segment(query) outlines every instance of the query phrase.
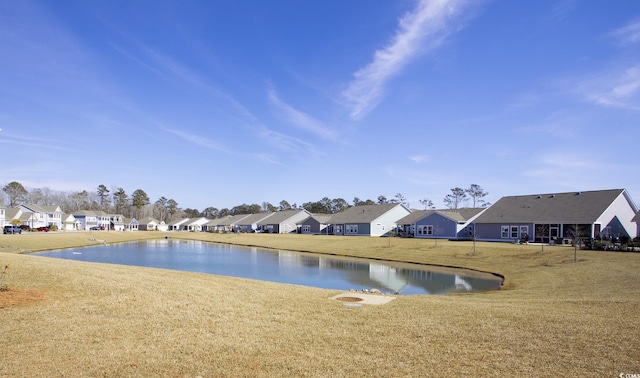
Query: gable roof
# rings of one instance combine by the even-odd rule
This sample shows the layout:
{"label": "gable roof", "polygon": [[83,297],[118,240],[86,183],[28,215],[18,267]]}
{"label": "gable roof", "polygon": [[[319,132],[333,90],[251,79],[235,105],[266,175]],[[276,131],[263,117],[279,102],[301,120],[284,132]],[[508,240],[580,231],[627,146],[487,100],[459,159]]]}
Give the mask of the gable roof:
{"label": "gable roof", "polygon": [[240,214],[236,215],[227,215],[221,218],[219,218],[211,219],[209,222],[205,223],[208,227],[219,226],[230,226],[241,219],[246,217],[248,215],[246,214]]}
{"label": "gable roof", "polygon": [[156,219],[152,217],[146,217],[139,220],[139,224],[149,224],[153,223],[158,224],[161,223]]}
{"label": "gable roof", "polygon": [[176,227],[174,226],[179,226],[189,221],[191,219],[189,218],[183,218],[181,219],[180,219],[171,223],[170,224],[170,225]]}
{"label": "gable roof", "polygon": [[543,223],[594,223],[625,189],[577,192],[555,193],[536,195],[510,196],[501,198],[476,219],[475,223],[493,223],[516,222]]}
{"label": "gable roof", "polygon": [[236,224],[241,225],[251,225],[255,223],[257,223],[263,220],[268,217],[272,216],[274,213],[263,212],[261,213],[251,214],[241,219],[240,221],[236,222]]}
{"label": "gable roof", "polygon": [[434,213],[436,211],[434,210],[414,210],[412,213],[400,219],[397,223],[400,224],[412,224]]}
{"label": "gable roof", "polygon": [[311,214],[306,210],[285,210],[279,211],[274,213],[270,216],[258,222],[260,224],[279,224],[285,221],[302,213],[306,213],[304,214],[309,215]]}
{"label": "gable roof", "polygon": [[329,219],[329,223],[334,224],[357,223],[370,223],[383,215],[395,207],[404,205],[397,203],[393,203],[391,204],[386,204],[364,205],[351,207],[342,212],[335,214]]}
{"label": "gable roof", "polygon": [[465,223],[480,213],[486,210],[486,208],[460,208],[458,209],[450,209],[428,210],[416,210],[398,221],[397,224],[413,224],[434,214],[440,214],[440,215],[458,223]]}
{"label": "gable roof", "polygon": [[79,222],[75,217],[73,214],[63,213],[61,216],[61,220],[64,222]]}
{"label": "gable roof", "polygon": [[333,214],[324,214],[312,213],[312,214],[305,218],[300,221],[297,222],[297,224],[303,224],[307,222],[312,219],[316,221],[321,224],[327,224],[332,215]]}
{"label": "gable roof", "polygon": [[5,219],[9,220],[16,219],[17,215],[21,212],[21,209],[17,208],[6,208],[5,213]]}
{"label": "gable roof", "polygon": [[437,210],[435,211],[450,219],[458,222],[463,223],[471,219],[480,213],[486,210],[488,208],[460,208],[458,209],[451,209]]}

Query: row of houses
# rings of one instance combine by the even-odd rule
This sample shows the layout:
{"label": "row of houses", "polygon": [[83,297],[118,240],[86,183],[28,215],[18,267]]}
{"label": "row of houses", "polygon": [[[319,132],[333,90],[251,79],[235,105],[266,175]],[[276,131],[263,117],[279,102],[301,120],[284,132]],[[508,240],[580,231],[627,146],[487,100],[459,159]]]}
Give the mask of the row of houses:
{"label": "row of houses", "polygon": [[524,240],[534,242],[569,244],[577,236],[583,238],[640,237],[640,214],[635,203],[625,189],[606,190],[511,196],[504,197],[488,208],[472,208],[429,210],[411,210],[402,204],[384,204],[355,206],[335,215],[312,214],[305,210],[292,210],[269,213],[230,216],[213,220],[205,218],[184,219],[169,225],[168,230],[222,232],[254,232],[378,236],[394,235],[419,238],[473,239],[487,241],[509,241]]}
{"label": "row of houses", "polygon": [[138,230],[138,221],[134,218],[126,218],[121,215],[111,214],[101,211],[79,211],[73,214],[64,214],[59,206],[48,206],[32,204],[22,204],[12,208],[0,208],[0,226],[15,224],[28,226],[33,229],[44,227],[55,228],[59,230],[90,230],[94,229],[99,230],[115,230],[122,231],[129,230],[133,231]]}
{"label": "row of houses", "polygon": [[201,232],[252,232],[371,236],[389,236],[394,235],[419,238],[473,239],[487,241],[509,241],[522,240],[547,243],[570,243],[577,233],[583,238],[640,237],[640,212],[625,188],[608,190],[543,194],[504,197],[488,208],[472,208],[429,210],[412,210],[399,203],[355,206],[336,214],[312,214],[305,210],[293,210],[237,215],[214,219],[201,218],[185,218],[169,224],[150,218],[138,220],[97,211],[83,211],[72,214],[63,214],[58,206],[21,205],[11,209],[0,209],[0,224],[4,225],[14,219],[19,219],[22,223],[35,227],[56,225],[61,230],[87,230],[91,229],[180,231]]}

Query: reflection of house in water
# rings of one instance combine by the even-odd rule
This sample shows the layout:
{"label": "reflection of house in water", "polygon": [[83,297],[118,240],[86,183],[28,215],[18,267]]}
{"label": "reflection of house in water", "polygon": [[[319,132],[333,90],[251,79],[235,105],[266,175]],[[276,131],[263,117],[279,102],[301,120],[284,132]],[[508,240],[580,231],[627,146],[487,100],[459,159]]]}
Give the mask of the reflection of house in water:
{"label": "reflection of house in water", "polygon": [[369,277],[374,281],[383,287],[392,291],[395,293],[400,293],[409,283],[409,281],[405,275],[398,274],[398,268],[378,264],[370,263],[369,266]]}
{"label": "reflection of house in water", "polygon": [[455,286],[456,290],[461,290],[472,291],[472,286],[463,278],[458,275],[455,275],[455,280],[454,278]]}
{"label": "reflection of house in water", "polygon": [[[288,276],[297,276],[304,275],[308,278],[314,277],[327,280],[336,279],[348,281],[357,288],[376,289],[386,293],[439,294],[444,294],[452,292],[469,292],[477,290],[478,288],[491,289],[498,287],[499,281],[495,279],[469,277],[449,272],[428,271],[428,267],[414,269],[405,267],[397,267],[368,261],[346,260],[309,255],[288,251],[278,251],[277,256],[281,274],[286,271]],[[307,270],[301,270],[304,266]],[[348,289],[355,287],[343,288]]]}

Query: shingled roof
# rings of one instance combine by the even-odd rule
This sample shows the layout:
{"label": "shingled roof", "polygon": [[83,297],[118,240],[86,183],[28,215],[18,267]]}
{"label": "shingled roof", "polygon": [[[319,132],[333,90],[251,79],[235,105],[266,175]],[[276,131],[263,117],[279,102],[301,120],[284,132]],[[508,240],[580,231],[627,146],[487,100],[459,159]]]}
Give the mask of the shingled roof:
{"label": "shingled roof", "polygon": [[477,218],[475,222],[479,224],[486,223],[502,223],[507,222],[530,223],[576,223],[587,224],[595,222],[614,201],[617,197],[624,193],[624,189],[559,193],[503,197]]}
{"label": "shingled roof", "polygon": [[335,214],[329,219],[329,223],[334,224],[357,223],[370,223],[386,213],[396,206],[403,206],[396,203],[390,204],[381,204],[371,205],[353,206],[342,212]]}

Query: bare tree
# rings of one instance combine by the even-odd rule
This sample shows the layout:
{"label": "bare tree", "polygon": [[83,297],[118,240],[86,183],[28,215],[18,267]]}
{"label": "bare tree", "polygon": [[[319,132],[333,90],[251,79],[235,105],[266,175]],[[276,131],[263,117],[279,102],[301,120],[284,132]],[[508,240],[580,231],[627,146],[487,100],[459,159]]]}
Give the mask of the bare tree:
{"label": "bare tree", "polygon": [[589,234],[584,226],[575,224],[569,229],[568,235],[572,238],[572,240],[574,247],[574,262],[577,262],[577,251],[583,240]]}
{"label": "bare tree", "polygon": [[437,248],[437,243],[439,236],[443,234],[444,233],[444,229],[442,227],[441,228],[437,222],[436,224],[433,228],[434,244],[434,248]]}
{"label": "bare tree", "polygon": [[536,226],[535,224],[534,235],[534,241],[539,238],[540,239],[541,247],[541,252],[544,252],[544,238],[549,236],[549,225],[547,224],[537,224]]}

